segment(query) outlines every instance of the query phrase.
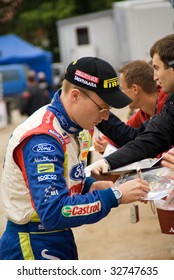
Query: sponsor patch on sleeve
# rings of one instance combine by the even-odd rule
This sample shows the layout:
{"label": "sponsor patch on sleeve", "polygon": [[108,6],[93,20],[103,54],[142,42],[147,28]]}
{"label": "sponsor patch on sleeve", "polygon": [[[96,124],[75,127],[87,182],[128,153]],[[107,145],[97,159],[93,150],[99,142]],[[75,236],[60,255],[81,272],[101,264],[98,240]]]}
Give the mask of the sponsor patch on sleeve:
{"label": "sponsor patch on sleeve", "polygon": [[62,208],[62,215],[65,217],[71,217],[84,216],[94,214],[101,211],[101,202],[99,201],[95,201],[97,202],[86,204],[81,205],[77,205],[69,206],[67,205]]}
{"label": "sponsor patch on sleeve", "polygon": [[38,164],[37,167],[37,172],[40,173],[50,173],[55,172],[55,167],[53,163],[46,163],[44,164]]}

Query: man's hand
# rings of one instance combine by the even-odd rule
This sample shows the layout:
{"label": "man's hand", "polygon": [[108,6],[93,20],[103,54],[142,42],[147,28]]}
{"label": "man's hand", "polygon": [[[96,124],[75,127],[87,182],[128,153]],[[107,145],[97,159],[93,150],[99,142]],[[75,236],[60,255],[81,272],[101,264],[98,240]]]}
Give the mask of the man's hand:
{"label": "man's hand", "polygon": [[[170,171],[174,171],[174,151],[173,149],[167,153],[164,153],[163,156],[163,160],[161,161],[161,165],[170,169],[172,170]],[[169,177],[174,180],[174,174],[171,174]]]}
{"label": "man's hand", "polygon": [[103,154],[105,150],[108,143],[108,142],[103,136],[99,137],[101,138],[95,137],[93,142],[94,148],[96,151],[102,154]]}
{"label": "man's hand", "polygon": [[114,183],[111,181],[98,181],[93,183],[92,183],[91,187],[89,191],[90,192],[94,191],[95,190],[103,190],[113,187]]}
{"label": "man's hand", "polygon": [[[93,166],[91,172],[91,177],[95,178],[97,180],[101,180],[102,178],[101,179],[101,174],[109,171],[109,165],[108,165],[106,160],[102,159],[97,161],[93,164]],[[106,181],[106,178],[105,179]]]}
{"label": "man's hand", "polygon": [[137,178],[132,180],[131,180],[124,183],[120,185],[119,186],[118,188],[120,189],[122,193],[121,204],[126,204],[137,201],[142,201],[143,198],[145,198],[150,190],[150,189],[147,182],[141,179]]}

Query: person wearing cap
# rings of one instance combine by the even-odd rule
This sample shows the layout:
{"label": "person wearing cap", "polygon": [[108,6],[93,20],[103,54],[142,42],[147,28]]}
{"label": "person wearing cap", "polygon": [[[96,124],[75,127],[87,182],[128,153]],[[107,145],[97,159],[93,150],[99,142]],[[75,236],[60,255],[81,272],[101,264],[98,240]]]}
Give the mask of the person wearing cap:
{"label": "person wearing cap", "polygon": [[154,70],[154,78],[163,91],[168,94],[165,104],[161,113],[152,118],[146,125],[143,124],[140,128],[136,129],[118,121],[119,120],[112,115],[107,122],[104,121],[99,124],[99,129],[113,141],[119,143],[118,135],[120,135],[118,129],[122,132],[122,143],[125,139],[125,145],[113,153],[97,162],[91,173],[95,178],[99,178],[102,173],[108,171],[108,169],[112,170],[137,161],[147,158],[153,158],[160,153],[162,153],[171,148],[174,144],[174,34],[170,34],[156,41],[152,46],[150,50],[150,54],[152,59],[152,63]]}
{"label": "person wearing cap", "polygon": [[104,60],[94,57],[84,57],[69,64],[61,89],[56,92],[50,105],[44,106],[28,118],[15,129],[10,139],[7,147],[2,175],[1,193],[7,220],[7,225],[0,241],[0,259],[23,259],[27,260],[40,259],[59,259],[63,260],[78,259],[78,254],[73,234],[71,228],[77,227],[86,224],[96,223],[107,215],[111,209],[117,207],[121,204],[129,203],[146,197],[149,190],[148,183],[140,178],[125,183],[117,187],[110,181],[97,181],[90,177],[86,177],[84,170],[84,164],[89,150],[89,130],[104,119],[108,119],[110,106],[120,108],[129,104],[131,100],[119,89],[118,80],[116,73],[112,66]]}

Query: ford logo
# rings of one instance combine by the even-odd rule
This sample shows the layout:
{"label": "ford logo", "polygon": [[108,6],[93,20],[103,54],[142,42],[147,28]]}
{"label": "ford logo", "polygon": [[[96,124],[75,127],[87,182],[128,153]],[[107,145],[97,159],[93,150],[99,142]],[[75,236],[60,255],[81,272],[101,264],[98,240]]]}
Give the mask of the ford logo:
{"label": "ford logo", "polygon": [[84,167],[84,163],[81,162],[77,164],[72,167],[70,174],[70,178],[75,181],[80,180],[84,180],[85,176]]}
{"label": "ford logo", "polygon": [[43,143],[35,145],[32,149],[34,152],[49,152],[47,153],[52,152],[56,150],[56,147],[51,144],[46,143]]}

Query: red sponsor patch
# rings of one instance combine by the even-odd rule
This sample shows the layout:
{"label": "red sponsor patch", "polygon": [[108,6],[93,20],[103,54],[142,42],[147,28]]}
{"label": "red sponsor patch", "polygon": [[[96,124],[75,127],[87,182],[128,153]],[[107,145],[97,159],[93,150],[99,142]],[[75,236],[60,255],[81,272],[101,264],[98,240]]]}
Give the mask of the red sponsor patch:
{"label": "red sponsor patch", "polygon": [[92,76],[86,73],[79,70],[77,70],[75,71],[75,75],[76,75],[82,78],[91,82],[93,82],[97,84],[98,82],[99,84],[99,78],[94,76]]}
{"label": "red sponsor patch", "polygon": [[69,195],[71,196],[79,194],[81,194],[83,189],[84,183],[79,183],[79,184],[72,186],[69,190]]}

